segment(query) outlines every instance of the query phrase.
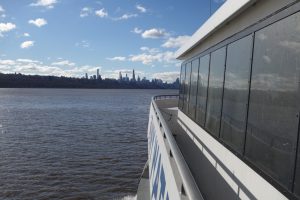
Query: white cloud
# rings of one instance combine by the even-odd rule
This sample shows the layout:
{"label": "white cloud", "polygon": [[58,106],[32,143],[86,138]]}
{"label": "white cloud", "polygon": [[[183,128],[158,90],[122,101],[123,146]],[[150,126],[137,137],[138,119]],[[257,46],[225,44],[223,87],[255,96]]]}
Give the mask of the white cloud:
{"label": "white cloud", "polygon": [[16,25],[12,23],[0,23],[0,36],[2,36],[2,33],[11,31],[12,30],[16,28]]}
{"label": "white cloud", "polygon": [[103,18],[108,16],[108,14],[103,7],[102,9],[95,11],[95,14],[99,17]]}
{"label": "white cloud", "polygon": [[144,31],[143,30],[136,27],[135,26],[134,30],[130,31],[137,34],[140,34]]}
{"label": "white cloud", "polygon": [[0,14],[2,15],[0,15],[3,19],[4,18],[6,17],[5,10],[0,4]]}
{"label": "white cloud", "polygon": [[12,67],[5,65],[1,65],[0,63],[0,67],[1,73],[4,72],[4,73],[8,71],[6,70],[8,70]]}
{"label": "white cloud", "polygon": [[170,83],[175,81],[179,76],[180,75],[179,71],[173,71],[171,72],[166,72],[154,73],[152,76],[152,78],[160,79],[164,81],[166,81]]}
{"label": "white cloud", "polygon": [[84,40],[81,41],[76,43],[75,42],[75,46],[85,48],[89,48],[90,47],[90,43],[88,41]]}
{"label": "white cloud", "polygon": [[42,62],[36,60],[28,59],[18,59],[15,61],[23,63],[38,63],[42,64]]}
{"label": "white cloud", "polygon": [[126,59],[126,57],[118,56],[110,58],[108,58],[106,59],[113,61],[125,61]]}
{"label": "white cloud", "polygon": [[169,35],[164,29],[152,28],[153,29],[146,30],[142,33],[142,37],[145,38],[151,38],[153,39],[165,37]]}
{"label": "white cloud", "polygon": [[147,11],[147,9],[141,5],[136,5],[136,9],[137,9],[142,13],[146,13]]}
{"label": "white cloud", "polygon": [[[116,70],[109,70],[103,71],[103,74],[102,72],[104,78],[111,78],[118,79],[119,77],[119,72],[121,72],[123,77],[127,76],[125,75],[127,74],[130,79],[132,76],[132,69],[118,69]],[[143,71],[135,70],[135,74],[137,79],[137,76],[143,77],[145,76],[145,72]]]}
{"label": "white cloud", "polygon": [[41,18],[38,18],[34,20],[29,20],[28,23],[31,24],[32,24],[38,27],[41,27],[47,24],[47,21],[45,19]]}
{"label": "white cloud", "polygon": [[282,40],[284,41],[280,41],[279,44],[281,46],[290,50],[292,50],[292,51],[297,53],[300,52],[300,42],[298,42],[295,40],[296,41]]}
{"label": "white cloud", "polygon": [[154,55],[143,53],[142,54],[132,55],[130,56],[129,60],[133,62],[142,62],[142,63],[147,65],[157,61],[160,61],[161,59],[159,55]]}
{"label": "white cloud", "polygon": [[85,8],[82,8],[80,13],[80,17],[83,17],[81,18],[89,16],[91,13],[92,15],[93,9],[88,7],[83,7]]}
{"label": "white cloud", "polygon": [[24,33],[23,36],[26,37],[30,37],[30,34],[28,33]]}
{"label": "white cloud", "polygon": [[57,2],[57,0],[37,0],[37,2],[35,3],[31,3],[30,6],[39,6],[49,8],[49,9],[54,7],[54,4],[58,3]]}
{"label": "white cloud", "polygon": [[0,65],[14,65],[15,63],[15,61],[13,60],[0,60]]}
{"label": "white cloud", "polygon": [[155,48],[151,48],[143,46],[144,47],[139,48],[143,51],[144,51],[148,52],[152,54],[160,52],[159,51],[159,49]]}
{"label": "white cloud", "polygon": [[23,49],[28,48],[33,46],[34,45],[34,41],[26,41],[24,42],[19,46]]}
{"label": "white cloud", "polygon": [[268,38],[267,35],[263,34],[265,33],[261,33],[257,35],[257,38],[263,41],[264,40]]}
{"label": "white cloud", "polygon": [[155,62],[166,63],[172,64],[177,62],[175,59],[175,53],[170,51],[165,51],[167,52],[160,52],[154,53],[146,52],[148,53],[143,53],[135,55],[131,55],[129,58],[130,61],[135,62],[141,62],[146,65],[151,64]]}
{"label": "white cloud", "polygon": [[0,66],[1,72],[6,73],[13,73],[15,72],[24,74],[39,75],[49,75],[58,76],[79,77],[83,77],[85,73],[94,74],[96,74],[96,70],[99,69],[101,70],[101,66],[93,66],[87,65],[81,66],[77,66],[70,69],[62,69],[61,66],[52,66],[46,65],[39,61],[28,59],[5,60],[4,60],[0,60]]}
{"label": "white cloud", "polygon": [[5,12],[4,8],[0,5],[0,12]]}
{"label": "white cloud", "polygon": [[175,38],[173,37],[168,38],[168,39],[163,45],[162,43],[162,47],[169,48],[178,48],[180,47],[187,42],[190,38],[190,36],[185,35],[183,36],[179,36]]}
{"label": "white cloud", "polygon": [[[134,54],[130,55],[127,57],[121,57],[122,60],[125,60],[133,62],[140,62],[146,65],[150,65],[154,66],[158,64],[158,62],[160,66],[172,67],[177,66],[175,67],[180,66],[179,61],[176,60],[175,52],[171,51],[161,51],[160,49],[156,48],[151,48],[144,46],[140,47],[140,49],[142,52],[138,54]],[[119,60],[118,56],[114,58],[108,58],[111,60]]]}
{"label": "white cloud", "polygon": [[64,61],[54,62],[50,65],[61,66],[72,66],[70,67],[75,66],[75,63],[68,60],[62,60]]}
{"label": "white cloud", "polygon": [[268,64],[270,64],[272,60],[271,59],[268,55],[263,55],[263,60]]}
{"label": "white cloud", "polygon": [[138,16],[137,14],[126,14],[122,15],[122,16],[117,18],[113,18],[113,20],[126,20],[132,18],[134,18]]}

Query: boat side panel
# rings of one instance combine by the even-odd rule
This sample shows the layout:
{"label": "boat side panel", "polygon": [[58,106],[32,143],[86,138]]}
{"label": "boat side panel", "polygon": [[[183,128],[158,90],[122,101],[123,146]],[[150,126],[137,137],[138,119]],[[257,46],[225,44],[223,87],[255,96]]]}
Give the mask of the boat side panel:
{"label": "boat side panel", "polygon": [[153,107],[151,105],[150,110],[148,132],[148,149],[149,169],[150,191],[150,199],[160,199],[167,200],[171,199],[177,200],[181,199],[179,191],[175,180],[173,171],[171,167],[169,156],[165,146],[163,138]]}

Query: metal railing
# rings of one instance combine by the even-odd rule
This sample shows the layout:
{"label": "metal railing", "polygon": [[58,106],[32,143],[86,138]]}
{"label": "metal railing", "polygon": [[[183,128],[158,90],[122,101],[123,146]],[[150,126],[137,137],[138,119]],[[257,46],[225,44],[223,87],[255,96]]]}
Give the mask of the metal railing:
{"label": "metal railing", "polygon": [[157,118],[163,129],[164,133],[166,137],[165,138],[166,142],[168,142],[170,149],[171,152],[179,173],[182,182],[181,189],[181,194],[185,193],[189,200],[203,200],[203,198],[199,189],[197,185],[181,152],[173,136],[158,107],[155,101],[155,100],[172,99],[178,99],[180,95],[160,95],[152,98],[152,103],[155,113],[156,111]]}
{"label": "metal railing", "polygon": [[153,100],[157,100],[172,99],[178,99],[179,97],[179,95],[177,94],[173,94],[175,95],[158,95],[153,97]]}

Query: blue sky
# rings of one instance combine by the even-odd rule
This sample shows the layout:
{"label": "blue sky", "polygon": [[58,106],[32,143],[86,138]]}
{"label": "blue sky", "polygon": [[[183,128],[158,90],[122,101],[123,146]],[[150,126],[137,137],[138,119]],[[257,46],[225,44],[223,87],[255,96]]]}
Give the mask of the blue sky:
{"label": "blue sky", "polygon": [[[130,74],[133,67],[139,77],[160,78],[166,81],[172,81],[179,75],[180,63],[174,57],[174,53],[201,25],[210,15],[210,0],[165,0],[161,1],[155,0],[141,1],[130,0],[12,0],[0,0],[0,73],[16,73],[81,77],[87,72],[90,76],[95,74],[98,67],[102,77],[117,78],[119,71]],[[212,0],[212,11],[214,11],[222,4],[223,0]]]}

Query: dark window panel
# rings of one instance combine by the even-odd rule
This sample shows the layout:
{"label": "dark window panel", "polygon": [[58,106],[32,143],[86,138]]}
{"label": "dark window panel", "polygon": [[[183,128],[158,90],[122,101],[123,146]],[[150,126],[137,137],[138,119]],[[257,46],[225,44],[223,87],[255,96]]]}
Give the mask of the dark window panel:
{"label": "dark window panel", "polygon": [[226,47],[223,47],[211,53],[210,70],[209,80],[208,93],[206,120],[205,126],[211,134],[216,135],[214,136],[219,136],[220,119],[223,89],[224,73],[225,67]]}
{"label": "dark window panel", "polygon": [[[299,99],[300,63],[300,15],[298,13],[260,30],[255,33],[255,39],[253,61],[249,111],[245,154],[248,159],[259,168],[272,177],[283,186],[291,191],[292,187],[296,145],[298,130],[298,124],[299,120],[297,117],[299,110],[300,97]],[[300,195],[300,181],[299,170],[297,172],[295,187],[295,193]],[[298,166],[300,164],[298,158]]]}
{"label": "dark window panel", "polygon": [[184,87],[184,99],[183,112],[186,114],[188,114],[188,109],[190,98],[190,84],[191,68],[191,64],[190,62],[186,64],[186,73]]}
{"label": "dark window panel", "polygon": [[179,96],[179,103],[178,107],[181,109],[183,108],[184,94],[184,90],[185,74],[185,65],[182,64],[181,66],[180,81]]}
{"label": "dark window panel", "polygon": [[235,42],[228,45],[227,50],[226,68],[225,77],[224,90],[222,111],[221,130],[220,134],[222,139],[230,146],[235,150],[242,154],[244,147],[245,132],[246,126],[247,107],[249,90],[249,84],[251,63],[252,51],[252,43],[253,45],[252,34]]}
{"label": "dark window panel", "polygon": [[195,119],[196,104],[197,98],[197,89],[198,75],[199,63],[199,59],[196,59],[192,61],[191,72],[191,80],[190,93],[190,97],[189,108],[188,115],[193,119]]}
{"label": "dark window panel", "polygon": [[204,126],[205,120],[206,104],[207,100],[207,96],[208,78],[209,70],[210,54],[207,55],[202,57],[201,56],[200,61],[199,75],[198,82],[198,86],[197,103],[196,122],[202,126]]}

